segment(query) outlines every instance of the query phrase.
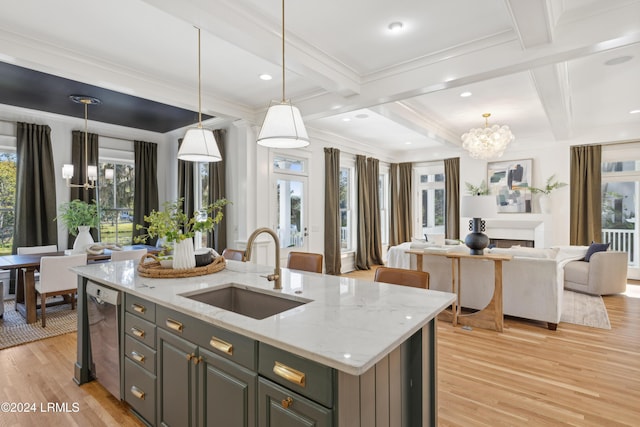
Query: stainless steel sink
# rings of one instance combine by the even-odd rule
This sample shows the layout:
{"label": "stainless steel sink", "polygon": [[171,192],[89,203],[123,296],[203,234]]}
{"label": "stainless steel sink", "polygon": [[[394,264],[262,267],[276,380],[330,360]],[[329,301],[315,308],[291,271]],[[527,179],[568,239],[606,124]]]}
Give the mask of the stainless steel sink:
{"label": "stainless steel sink", "polygon": [[211,290],[205,290],[179,294],[184,297],[259,320],[275,315],[310,302],[309,300],[293,300],[285,297],[268,294],[250,289],[245,286],[232,283],[224,287]]}

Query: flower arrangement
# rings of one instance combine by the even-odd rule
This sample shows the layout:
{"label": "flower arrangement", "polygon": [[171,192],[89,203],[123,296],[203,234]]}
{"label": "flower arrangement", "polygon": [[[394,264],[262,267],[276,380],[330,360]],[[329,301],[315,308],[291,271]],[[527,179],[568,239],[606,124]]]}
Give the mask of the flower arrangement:
{"label": "flower arrangement", "polygon": [[184,213],[182,208],[183,202],[183,197],[174,202],[164,202],[162,211],[152,211],[149,215],[144,217],[145,222],[149,224],[147,228],[138,223],[135,229],[142,229],[146,230],[146,234],[135,237],[135,243],[143,243],[149,238],[160,238],[167,242],[180,242],[186,239],[194,237],[196,232],[207,232],[212,230],[223,218],[223,209],[229,202],[225,199],[220,199],[200,210],[195,211],[191,219]]}
{"label": "flower arrangement", "polygon": [[78,236],[78,227],[84,226],[93,227],[98,227],[99,224],[98,211],[97,205],[94,200],[92,204],[78,199],[76,199],[69,202],[64,203],[60,205],[60,210],[61,214],[53,220],[60,220],[66,227],[73,236]]}
{"label": "flower arrangement", "polygon": [[546,184],[544,188],[530,187],[531,192],[534,194],[540,193],[546,195],[548,195],[555,190],[567,185],[566,183],[555,180],[555,173],[546,180]]}
{"label": "flower arrangement", "polygon": [[465,182],[466,190],[469,195],[474,196],[489,195],[489,189],[484,179],[480,184],[479,186],[476,186],[467,182]]}

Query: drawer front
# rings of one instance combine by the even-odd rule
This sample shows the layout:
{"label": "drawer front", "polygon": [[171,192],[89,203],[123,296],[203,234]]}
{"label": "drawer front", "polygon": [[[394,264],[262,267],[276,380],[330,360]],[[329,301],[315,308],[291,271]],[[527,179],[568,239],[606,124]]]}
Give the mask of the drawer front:
{"label": "drawer front", "polygon": [[134,410],[144,418],[151,425],[155,425],[155,416],[156,412],[155,408],[156,396],[156,377],[127,358],[125,358],[125,396],[124,400],[132,406]]}
{"label": "drawer front", "polygon": [[145,345],[128,335],[125,335],[125,355],[133,362],[142,367],[154,375],[156,372],[156,350],[153,349]]}
{"label": "drawer front", "polygon": [[258,390],[259,412],[259,427],[307,426],[326,427],[332,427],[334,415],[332,410],[309,400],[302,396],[263,378],[259,378]]}
{"label": "drawer front", "polygon": [[251,339],[227,330],[209,324],[203,321],[161,306],[157,306],[157,325],[162,328],[198,345],[218,355],[255,371],[257,367],[257,342]]}
{"label": "drawer front", "polygon": [[126,306],[126,311],[134,314],[140,317],[153,323],[155,322],[155,316],[156,306],[155,304],[134,295],[126,294],[125,298]]}
{"label": "drawer front", "polygon": [[259,343],[259,356],[258,369],[260,374],[285,387],[320,403],[329,408],[333,408],[333,386],[335,373],[333,369],[304,358],[276,348],[263,343]]}
{"label": "drawer front", "polygon": [[125,333],[130,336],[152,348],[155,348],[155,335],[156,337],[155,325],[136,316],[130,313],[125,313]]}

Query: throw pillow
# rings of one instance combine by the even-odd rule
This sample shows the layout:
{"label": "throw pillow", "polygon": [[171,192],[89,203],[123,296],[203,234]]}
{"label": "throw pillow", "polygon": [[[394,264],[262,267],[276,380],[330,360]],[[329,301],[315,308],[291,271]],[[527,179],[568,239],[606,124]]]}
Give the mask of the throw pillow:
{"label": "throw pillow", "polygon": [[591,257],[594,253],[603,251],[607,251],[608,247],[609,247],[610,243],[598,243],[592,242],[588,249],[584,259],[584,261],[589,262]]}

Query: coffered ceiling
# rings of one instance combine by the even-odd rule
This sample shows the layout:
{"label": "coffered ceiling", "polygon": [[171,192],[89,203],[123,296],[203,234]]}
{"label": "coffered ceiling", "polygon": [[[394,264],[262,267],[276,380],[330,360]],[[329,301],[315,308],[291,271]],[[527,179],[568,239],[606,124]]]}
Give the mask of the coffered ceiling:
{"label": "coffered ceiling", "polygon": [[[640,139],[640,114],[629,113],[640,108],[640,0],[498,0],[404,1],[372,0],[286,0],[286,95],[300,108],[312,136],[337,136],[404,156],[418,154],[424,160],[460,146],[460,135],[470,128],[483,126],[482,113],[491,112],[490,123],[509,124],[516,137],[514,147]],[[277,0],[66,0],[58,2],[0,0],[0,61],[191,112],[197,111],[197,26],[202,29],[203,112],[211,116],[242,120],[259,125],[270,100],[281,97],[281,2]],[[403,30],[393,34],[388,28],[391,22],[402,22]],[[274,76],[269,82],[258,78],[263,72]],[[13,84],[1,72],[2,86]]]}

